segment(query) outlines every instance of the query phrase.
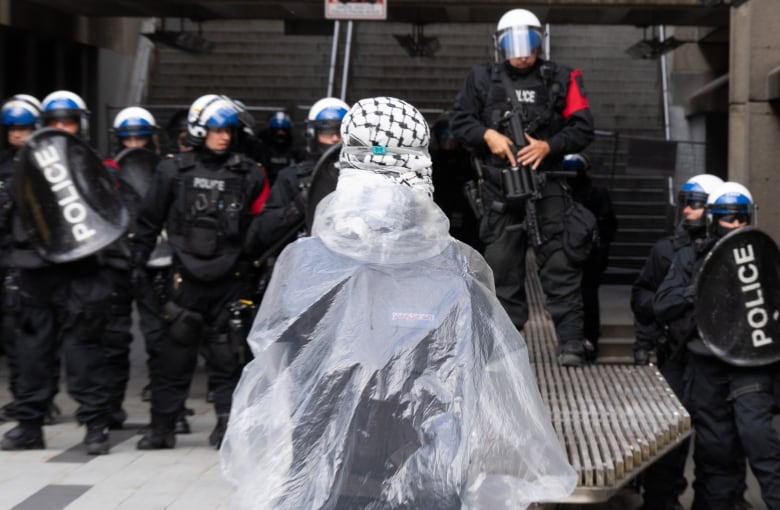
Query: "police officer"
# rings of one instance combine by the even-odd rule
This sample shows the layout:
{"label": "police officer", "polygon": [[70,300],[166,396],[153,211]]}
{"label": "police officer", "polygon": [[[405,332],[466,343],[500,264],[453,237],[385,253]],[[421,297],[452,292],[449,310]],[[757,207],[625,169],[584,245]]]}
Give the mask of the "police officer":
{"label": "police officer", "polygon": [[306,125],[307,158],[280,171],[263,211],[256,219],[252,227],[251,241],[266,249],[285,239],[289,242],[295,239],[295,234],[299,231],[306,214],[306,195],[316,163],[328,148],[341,142],[340,129],[341,121],[350,108],[344,101],[333,97],[327,97],[319,100],[312,105],[308,113]]}
{"label": "police officer", "polygon": [[[19,284],[22,300],[19,322],[17,349],[19,373],[15,395],[17,426],[5,433],[0,446],[4,450],[43,449],[45,445],[41,427],[55,390],[56,381],[51,372],[59,370],[58,358],[60,343],[64,357],[69,393],[79,404],[76,414],[77,421],[87,427],[84,443],[87,453],[93,455],[109,453],[108,424],[111,416],[102,342],[111,309],[105,305],[111,299],[112,285],[103,272],[97,256],[92,254],[70,262],[55,264],[49,263],[33,250],[15,209],[13,213],[14,245],[12,259],[19,269]],[[42,102],[42,119],[44,124],[86,138],[89,113],[82,98],[70,91],[60,90],[47,95]]]}
{"label": "police officer", "polygon": [[693,510],[733,509],[738,506],[744,486],[744,453],[761,488],[762,497],[768,508],[780,508],[780,439],[772,422],[776,403],[771,390],[778,371],[777,363],[756,367],[737,367],[720,360],[701,339],[696,326],[694,302],[695,279],[707,255],[718,240],[733,230],[751,224],[753,216],[753,199],[746,187],[734,182],[725,182],[710,193],[706,204],[707,236],[677,250],[667,274],[654,296],[653,309],[657,320],[670,325],[670,329],[687,341],[687,401],[694,425],[694,453],[695,473]]}
{"label": "police officer", "polygon": [[470,155],[460,142],[452,133],[448,118],[443,118],[434,123],[431,129],[435,143],[431,150],[434,191],[434,199],[437,204],[447,216],[450,222],[450,234],[481,252],[482,246],[478,236],[478,222],[475,210],[479,205],[469,203],[469,196],[465,191],[465,187],[475,185],[477,177],[471,163]]}
{"label": "police officer", "polygon": [[294,141],[292,125],[292,121],[289,115],[283,111],[277,111],[269,118],[267,127],[263,134],[263,138],[266,144],[268,150],[266,166],[269,179],[272,185],[275,181],[278,174],[281,170],[298,162],[304,159],[305,156],[299,153],[294,146]]}
{"label": "police officer", "polygon": [[[144,191],[129,184],[148,177],[144,175],[134,178],[127,176],[135,169],[123,167],[122,157],[118,162],[111,160],[112,168],[119,178],[119,188],[124,203],[130,214],[130,226],[126,235],[104,250],[99,256],[106,275],[113,283],[112,299],[110,305],[112,312],[103,340],[106,366],[111,397],[111,420],[108,427],[120,430],[127,418],[123,405],[130,374],[130,347],[132,343],[131,316],[133,299],[137,301],[141,329],[144,334],[147,353],[153,353],[164,329],[160,317],[160,307],[156,300],[156,294],[149,284],[148,278],[131,281],[130,237],[134,234],[134,226]],[[152,114],[146,109],[134,106],[121,109],[114,118],[111,131],[115,142],[116,156],[126,149],[146,149],[156,153],[158,127]],[[152,157],[149,161],[150,166],[156,158]]]}
{"label": "police officer", "polygon": [[596,219],[599,237],[598,242],[582,265],[582,293],[584,316],[585,355],[588,361],[594,362],[598,355],[598,342],[600,334],[600,311],[599,290],[602,276],[608,265],[610,245],[613,241],[618,228],[617,219],[609,192],[606,187],[594,186],[590,177],[591,165],[589,158],[584,154],[568,154],[563,159],[563,171],[575,175],[568,179],[574,200],[580,203],[593,213]]}
{"label": "police officer", "polygon": [[187,119],[188,109],[176,110],[169,119],[166,125],[165,130],[168,141],[167,153],[174,154],[181,152],[186,152],[193,149],[186,144],[187,132]]}
{"label": "police officer", "polygon": [[[2,127],[0,134],[0,197],[0,278],[3,282],[2,297],[2,310],[0,310],[0,353],[6,354],[9,370],[10,393],[14,395],[18,373],[15,356],[15,324],[20,305],[15,271],[11,263],[9,251],[12,245],[11,222],[12,198],[12,180],[14,159],[19,149],[27,138],[40,124],[41,104],[35,97],[24,94],[17,94],[4,103],[0,112]],[[11,401],[0,409],[0,418],[10,420],[15,418],[14,405]]]}
{"label": "police officer", "polygon": [[268,187],[257,163],[232,150],[240,123],[235,105],[223,96],[210,94],[197,99],[191,106],[188,116],[188,143],[195,150],[177,154],[162,161],[155,172],[155,182],[146,198],[139,218],[134,246],[135,268],[144,268],[162,227],[166,227],[173,254],[174,272],[169,301],[163,306],[168,328],[152,377],[151,425],[137,445],[139,449],[171,448],[175,446],[174,423],[184,406],[201,342],[206,341],[213,385],[217,423],[209,438],[211,445],[218,447],[227,424],[233,390],[240,374],[244,339],[229,335],[228,323],[230,307],[253,290],[247,278],[250,267],[248,254],[244,248],[245,236],[251,217],[262,208]]}
{"label": "police officer", "polygon": [[[478,65],[472,68],[456,98],[451,114],[451,130],[466,146],[474,151],[484,177],[482,193],[485,212],[481,220],[480,233],[486,246],[484,255],[494,273],[497,295],[518,329],[522,329],[528,317],[528,306],[525,291],[525,255],[530,236],[522,227],[527,211],[524,201],[509,200],[515,193],[502,185],[502,172],[517,164],[531,168],[535,176],[541,177],[541,199],[533,203],[539,220],[541,242],[536,251],[536,258],[547,306],[555,322],[559,344],[559,364],[578,365],[584,362],[583,309],[580,285],[581,272],[565,252],[563,244],[564,215],[571,205],[571,196],[565,179],[553,177],[545,172],[559,170],[563,155],[582,151],[593,139],[593,121],[582,83],[582,73],[541,58],[542,28],[537,16],[524,9],[512,9],[499,19],[494,39],[496,63]],[[511,140],[512,121],[522,120],[525,140]],[[519,151],[515,144],[524,145]]]}
{"label": "police officer", "polygon": [[[636,365],[646,365],[650,362],[651,354],[655,350],[658,367],[679,400],[688,408],[685,398],[685,350],[686,338],[680,338],[679,331],[670,331],[656,319],[653,310],[653,301],[656,291],[668,272],[675,252],[684,247],[689,247],[693,240],[702,239],[706,236],[705,207],[708,196],[722,183],[722,179],[710,174],[699,174],[687,180],[679,190],[677,204],[679,217],[673,234],[659,240],[654,244],[644,265],[632,287],[631,301],[636,339],[634,349],[634,356]],[[659,510],[680,508],[679,497],[687,486],[684,471],[690,442],[686,440],[647,469],[642,477],[643,509],[661,509]]]}

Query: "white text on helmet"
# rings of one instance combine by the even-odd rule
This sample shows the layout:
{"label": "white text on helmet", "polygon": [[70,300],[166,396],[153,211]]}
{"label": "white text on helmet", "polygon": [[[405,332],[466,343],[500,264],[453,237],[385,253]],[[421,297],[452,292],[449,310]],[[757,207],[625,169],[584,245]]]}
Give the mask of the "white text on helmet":
{"label": "white text on helmet", "polygon": [[[747,318],[748,323],[753,330],[751,335],[753,347],[761,347],[772,344],[774,339],[767,337],[763,329],[769,321],[769,316],[764,306],[764,301],[761,283],[757,266],[751,262],[755,261],[753,246],[749,244],[743,248],[734,248],[733,253],[734,259],[737,264],[737,272],[739,280],[743,284],[741,288],[746,300]],[[749,293],[755,293],[750,295],[754,299],[747,301]]]}
{"label": "white text on helmet", "polygon": [[73,236],[75,240],[81,242],[96,234],[96,230],[88,227],[85,223],[87,216],[87,209],[82,201],[78,191],[71,181],[68,169],[62,164],[59,152],[53,144],[35,151],[34,156],[38,164],[43,170],[43,175],[50,184],[65,219],[71,226]]}

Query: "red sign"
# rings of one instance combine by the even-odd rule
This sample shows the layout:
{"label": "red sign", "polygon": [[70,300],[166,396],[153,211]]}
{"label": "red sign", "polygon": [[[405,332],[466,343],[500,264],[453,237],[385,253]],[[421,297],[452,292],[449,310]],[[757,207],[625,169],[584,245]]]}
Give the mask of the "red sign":
{"label": "red sign", "polygon": [[387,0],[325,0],[325,19],[375,20],[385,20],[387,17]]}

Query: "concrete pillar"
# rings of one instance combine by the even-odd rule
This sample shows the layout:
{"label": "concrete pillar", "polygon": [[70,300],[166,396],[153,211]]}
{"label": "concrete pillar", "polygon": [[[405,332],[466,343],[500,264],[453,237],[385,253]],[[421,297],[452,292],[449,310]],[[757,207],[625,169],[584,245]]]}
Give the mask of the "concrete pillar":
{"label": "concrete pillar", "polygon": [[780,186],[780,116],[771,106],[769,74],[780,65],[780,11],[776,0],[751,0],[731,10],[730,88],[729,109],[729,179],[744,184],[749,188],[758,207],[758,226],[780,243],[780,201],[778,195]]}

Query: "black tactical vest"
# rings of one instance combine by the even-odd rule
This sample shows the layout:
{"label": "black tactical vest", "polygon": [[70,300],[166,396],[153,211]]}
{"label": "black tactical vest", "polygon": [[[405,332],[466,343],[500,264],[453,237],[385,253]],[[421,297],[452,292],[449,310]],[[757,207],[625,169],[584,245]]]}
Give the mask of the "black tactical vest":
{"label": "black tactical vest", "polygon": [[247,177],[252,163],[238,155],[232,155],[217,170],[206,168],[194,153],[183,153],[175,157],[179,172],[174,191],[175,197],[168,221],[169,239],[179,260],[188,274],[196,279],[208,281],[221,277],[233,269],[242,252],[243,235],[249,220],[251,200]]}

